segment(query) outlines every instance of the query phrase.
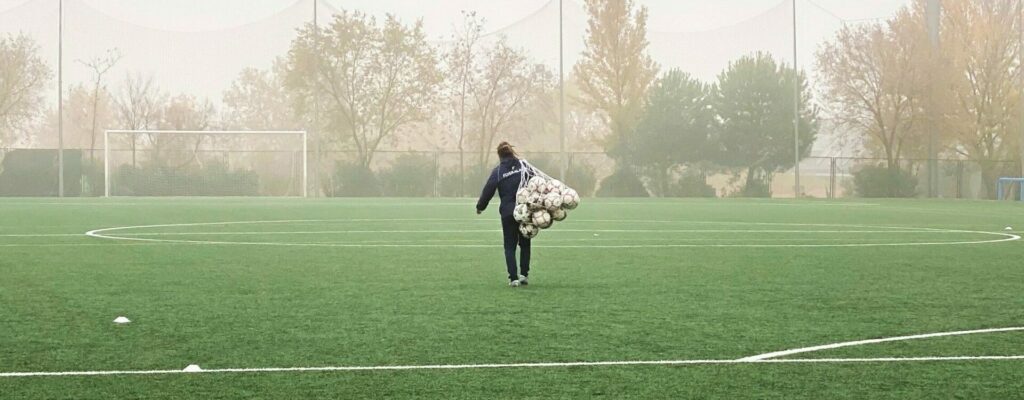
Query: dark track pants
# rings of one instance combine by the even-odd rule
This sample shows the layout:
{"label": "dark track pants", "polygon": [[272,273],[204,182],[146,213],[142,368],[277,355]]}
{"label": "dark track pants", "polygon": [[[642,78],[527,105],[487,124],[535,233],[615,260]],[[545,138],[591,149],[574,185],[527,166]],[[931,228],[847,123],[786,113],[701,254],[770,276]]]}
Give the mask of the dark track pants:
{"label": "dark track pants", "polygon": [[[510,280],[518,279],[518,274],[528,276],[530,267],[531,240],[522,236],[519,230],[519,223],[511,216],[501,218],[504,238],[504,248],[507,270]],[[519,273],[517,273],[516,252],[517,245],[520,249],[521,253],[521,267]]]}

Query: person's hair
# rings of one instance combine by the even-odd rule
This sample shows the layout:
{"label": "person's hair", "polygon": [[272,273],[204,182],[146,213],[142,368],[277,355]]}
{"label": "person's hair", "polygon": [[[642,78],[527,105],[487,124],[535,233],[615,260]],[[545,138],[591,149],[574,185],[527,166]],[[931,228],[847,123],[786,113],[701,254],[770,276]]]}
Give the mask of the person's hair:
{"label": "person's hair", "polygon": [[518,154],[514,150],[512,145],[506,141],[502,141],[504,142],[499,143],[497,147],[497,153],[500,158],[506,158],[511,157],[518,158]]}

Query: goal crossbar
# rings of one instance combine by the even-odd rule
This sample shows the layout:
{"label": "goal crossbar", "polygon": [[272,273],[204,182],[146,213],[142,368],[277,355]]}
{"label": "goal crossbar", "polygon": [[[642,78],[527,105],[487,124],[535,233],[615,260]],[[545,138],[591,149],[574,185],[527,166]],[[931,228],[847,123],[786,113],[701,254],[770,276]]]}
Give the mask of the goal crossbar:
{"label": "goal crossbar", "polygon": [[110,162],[110,134],[127,134],[131,135],[154,134],[175,134],[198,135],[278,135],[282,136],[297,135],[301,135],[302,149],[302,177],[301,181],[302,189],[302,197],[308,197],[308,136],[306,131],[283,130],[279,131],[249,131],[227,130],[104,130],[104,197],[111,197]]}

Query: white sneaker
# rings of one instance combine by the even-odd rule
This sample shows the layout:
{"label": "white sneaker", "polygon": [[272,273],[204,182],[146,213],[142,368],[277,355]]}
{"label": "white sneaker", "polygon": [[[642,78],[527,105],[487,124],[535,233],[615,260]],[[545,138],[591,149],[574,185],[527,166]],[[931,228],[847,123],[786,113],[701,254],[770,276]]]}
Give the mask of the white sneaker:
{"label": "white sneaker", "polygon": [[509,286],[512,287],[519,287],[520,285],[520,281],[518,280],[510,280],[509,282]]}
{"label": "white sneaker", "polygon": [[519,275],[519,280],[520,285],[528,285],[528,277],[523,275]]}

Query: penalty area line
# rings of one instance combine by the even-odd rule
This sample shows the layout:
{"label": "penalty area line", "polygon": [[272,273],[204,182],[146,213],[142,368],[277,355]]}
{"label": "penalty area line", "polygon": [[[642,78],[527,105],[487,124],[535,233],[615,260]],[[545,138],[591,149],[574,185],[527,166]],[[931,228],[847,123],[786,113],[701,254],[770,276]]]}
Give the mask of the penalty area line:
{"label": "penalty area line", "polygon": [[436,370],[492,369],[513,368],[561,368],[617,366],[673,366],[739,364],[802,364],[835,363],[883,363],[906,362],[960,362],[983,361],[1015,361],[1024,360],[1024,354],[1013,356],[966,356],[918,357],[849,358],[772,359],[753,360],[745,359],[707,359],[685,360],[567,362],[473,364],[429,365],[344,366],[312,367],[240,368],[205,369],[188,371],[184,370],[120,370],[96,371],[34,372],[0,372],[0,378],[33,377],[101,376],[120,375],[210,374],[215,373],[272,373],[295,372],[344,372],[377,371]]}

